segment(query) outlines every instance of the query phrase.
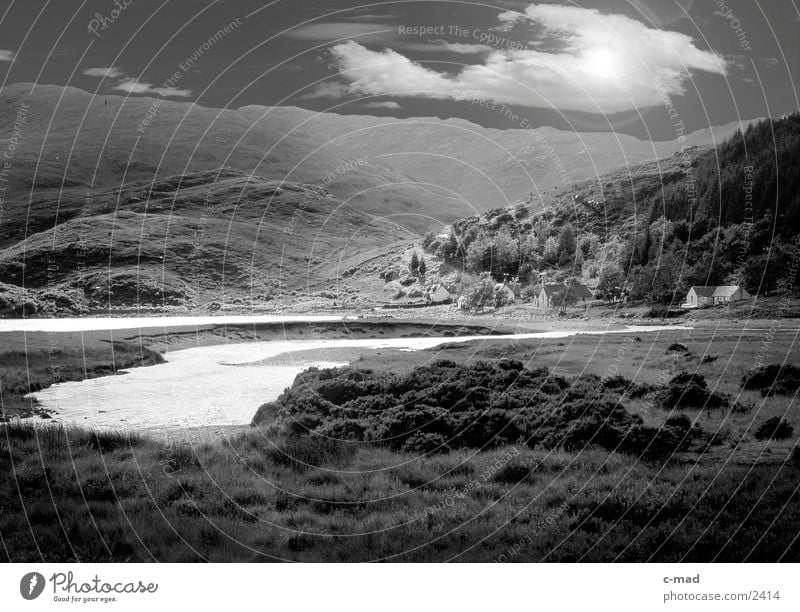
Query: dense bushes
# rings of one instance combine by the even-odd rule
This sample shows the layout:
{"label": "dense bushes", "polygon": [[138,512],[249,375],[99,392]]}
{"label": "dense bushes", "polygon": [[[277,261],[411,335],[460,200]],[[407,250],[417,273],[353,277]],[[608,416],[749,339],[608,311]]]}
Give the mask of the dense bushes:
{"label": "dense bushes", "polygon": [[292,434],[312,433],[340,440],[369,442],[394,449],[418,453],[442,452],[461,447],[488,448],[512,444],[576,450],[594,446],[652,457],[667,457],[701,437],[700,431],[686,420],[673,419],[660,428],[646,427],[640,418],[628,412],[621,403],[623,393],[640,397],[651,389],[616,377],[604,381],[593,375],[584,375],[570,380],[553,374],[546,368],[527,370],[520,362],[504,360],[498,363],[479,362],[466,366],[442,360],[402,375],[347,368],[306,370],[276,401],[262,406],[254,418],[254,424],[277,423]]}
{"label": "dense bushes", "polygon": [[773,364],[768,366],[762,367],[748,373],[743,377],[742,382],[744,388],[750,390],[758,390],[764,395],[794,395],[800,388],[800,367],[789,364],[782,366],[778,364]]}
{"label": "dense bushes", "polygon": [[661,409],[669,410],[683,408],[703,408],[708,409],[725,408],[729,407],[729,400],[723,395],[709,390],[706,382],[703,376],[699,374],[692,374],[685,372],[681,372],[675,376],[657,394],[657,404]]}
{"label": "dense bushes", "polygon": [[763,422],[761,426],[756,431],[754,435],[757,440],[769,440],[773,439],[778,440],[787,439],[791,437],[793,433],[793,429],[790,424],[780,417],[772,417]]}

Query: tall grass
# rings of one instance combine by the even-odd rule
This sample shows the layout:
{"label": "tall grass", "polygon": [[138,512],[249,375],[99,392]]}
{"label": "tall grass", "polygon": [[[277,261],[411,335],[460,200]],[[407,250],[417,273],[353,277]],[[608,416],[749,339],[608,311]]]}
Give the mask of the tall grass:
{"label": "tall grass", "polygon": [[753,561],[800,560],[800,546],[795,538],[800,517],[796,484],[800,478],[800,465],[796,460],[751,466],[722,461],[701,466],[690,463],[647,464],[597,448],[575,452],[507,447],[477,453],[468,449],[423,457],[359,443],[336,443],[316,437],[298,439],[270,430],[255,430],[229,440],[197,445],[163,443],[142,436],[15,423],[0,427],[0,533],[4,545],[0,557],[7,561],[251,561],[256,560],[357,561],[383,559],[403,561],[490,561],[500,558],[519,561]]}

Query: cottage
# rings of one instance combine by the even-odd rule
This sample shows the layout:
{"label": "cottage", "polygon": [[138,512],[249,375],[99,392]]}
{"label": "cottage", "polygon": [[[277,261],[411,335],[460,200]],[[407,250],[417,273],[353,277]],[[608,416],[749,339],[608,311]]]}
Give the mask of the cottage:
{"label": "cottage", "polygon": [[448,303],[453,300],[451,294],[442,284],[436,284],[428,287],[427,289],[426,296],[429,302],[434,303]]}
{"label": "cottage", "polygon": [[739,286],[718,286],[713,295],[714,304],[723,304],[750,299],[752,296],[743,288]]}
{"label": "cottage", "polygon": [[522,303],[522,298],[521,285],[516,282],[506,282],[496,284],[494,288],[495,298],[497,302],[500,302],[502,296],[502,303],[507,305],[512,304],[518,304]]}
{"label": "cottage", "polygon": [[566,287],[561,284],[551,284],[547,285],[541,285],[535,288],[534,296],[532,301],[535,308],[548,309],[560,305],[563,296],[566,292]]}
{"label": "cottage", "polygon": [[698,308],[708,306],[713,303],[713,296],[716,286],[692,286],[687,294],[686,303],[682,306],[689,308]]}
{"label": "cottage", "polygon": [[717,304],[725,304],[748,299],[752,297],[743,287],[730,285],[732,286],[692,286],[687,294],[686,303],[682,305],[685,308],[700,308]]}

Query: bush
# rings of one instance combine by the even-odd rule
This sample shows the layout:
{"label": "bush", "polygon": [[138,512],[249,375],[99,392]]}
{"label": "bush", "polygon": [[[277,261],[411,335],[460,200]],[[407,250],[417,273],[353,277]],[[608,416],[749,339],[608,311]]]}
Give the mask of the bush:
{"label": "bush", "polygon": [[695,373],[691,374],[684,371],[678,374],[666,385],[660,390],[657,399],[657,405],[663,409],[670,410],[684,408],[703,408],[708,409],[725,408],[729,406],[729,401],[724,395],[710,391],[703,376]]}
{"label": "bush", "polygon": [[792,395],[800,389],[800,367],[789,364],[782,366],[778,364],[772,364],[747,373],[742,380],[743,388],[750,390],[759,390],[764,396],[781,394],[786,395]]}
{"label": "bush", "polygon": [[776,416],[768,419],[762,423],[760,427],[755,431],[754,437],[759,440],[779,440],[791,438],[793,434],[793,428],[788,422],[781,418]]}

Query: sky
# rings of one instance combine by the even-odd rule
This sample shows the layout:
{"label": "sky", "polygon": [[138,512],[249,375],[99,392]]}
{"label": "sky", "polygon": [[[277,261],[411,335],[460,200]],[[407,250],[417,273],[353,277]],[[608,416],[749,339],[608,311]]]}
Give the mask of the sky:
{"label": "sky", "polygon": [[797,111],[800,80],[800,7],[797,0],[595,0],[538,2],[502,0],[496,2],[327,0],[0,0],[0,84],[27,82],[69,85],[100,94],[145,95],[195,102],[206,106],[235,108],[247,105],[289,105],[344,114],[456,117],[498,129],[547,126],[576,131],[618,131],[646,139],[675,139],[679,129],[692,131],[714,125]]}

